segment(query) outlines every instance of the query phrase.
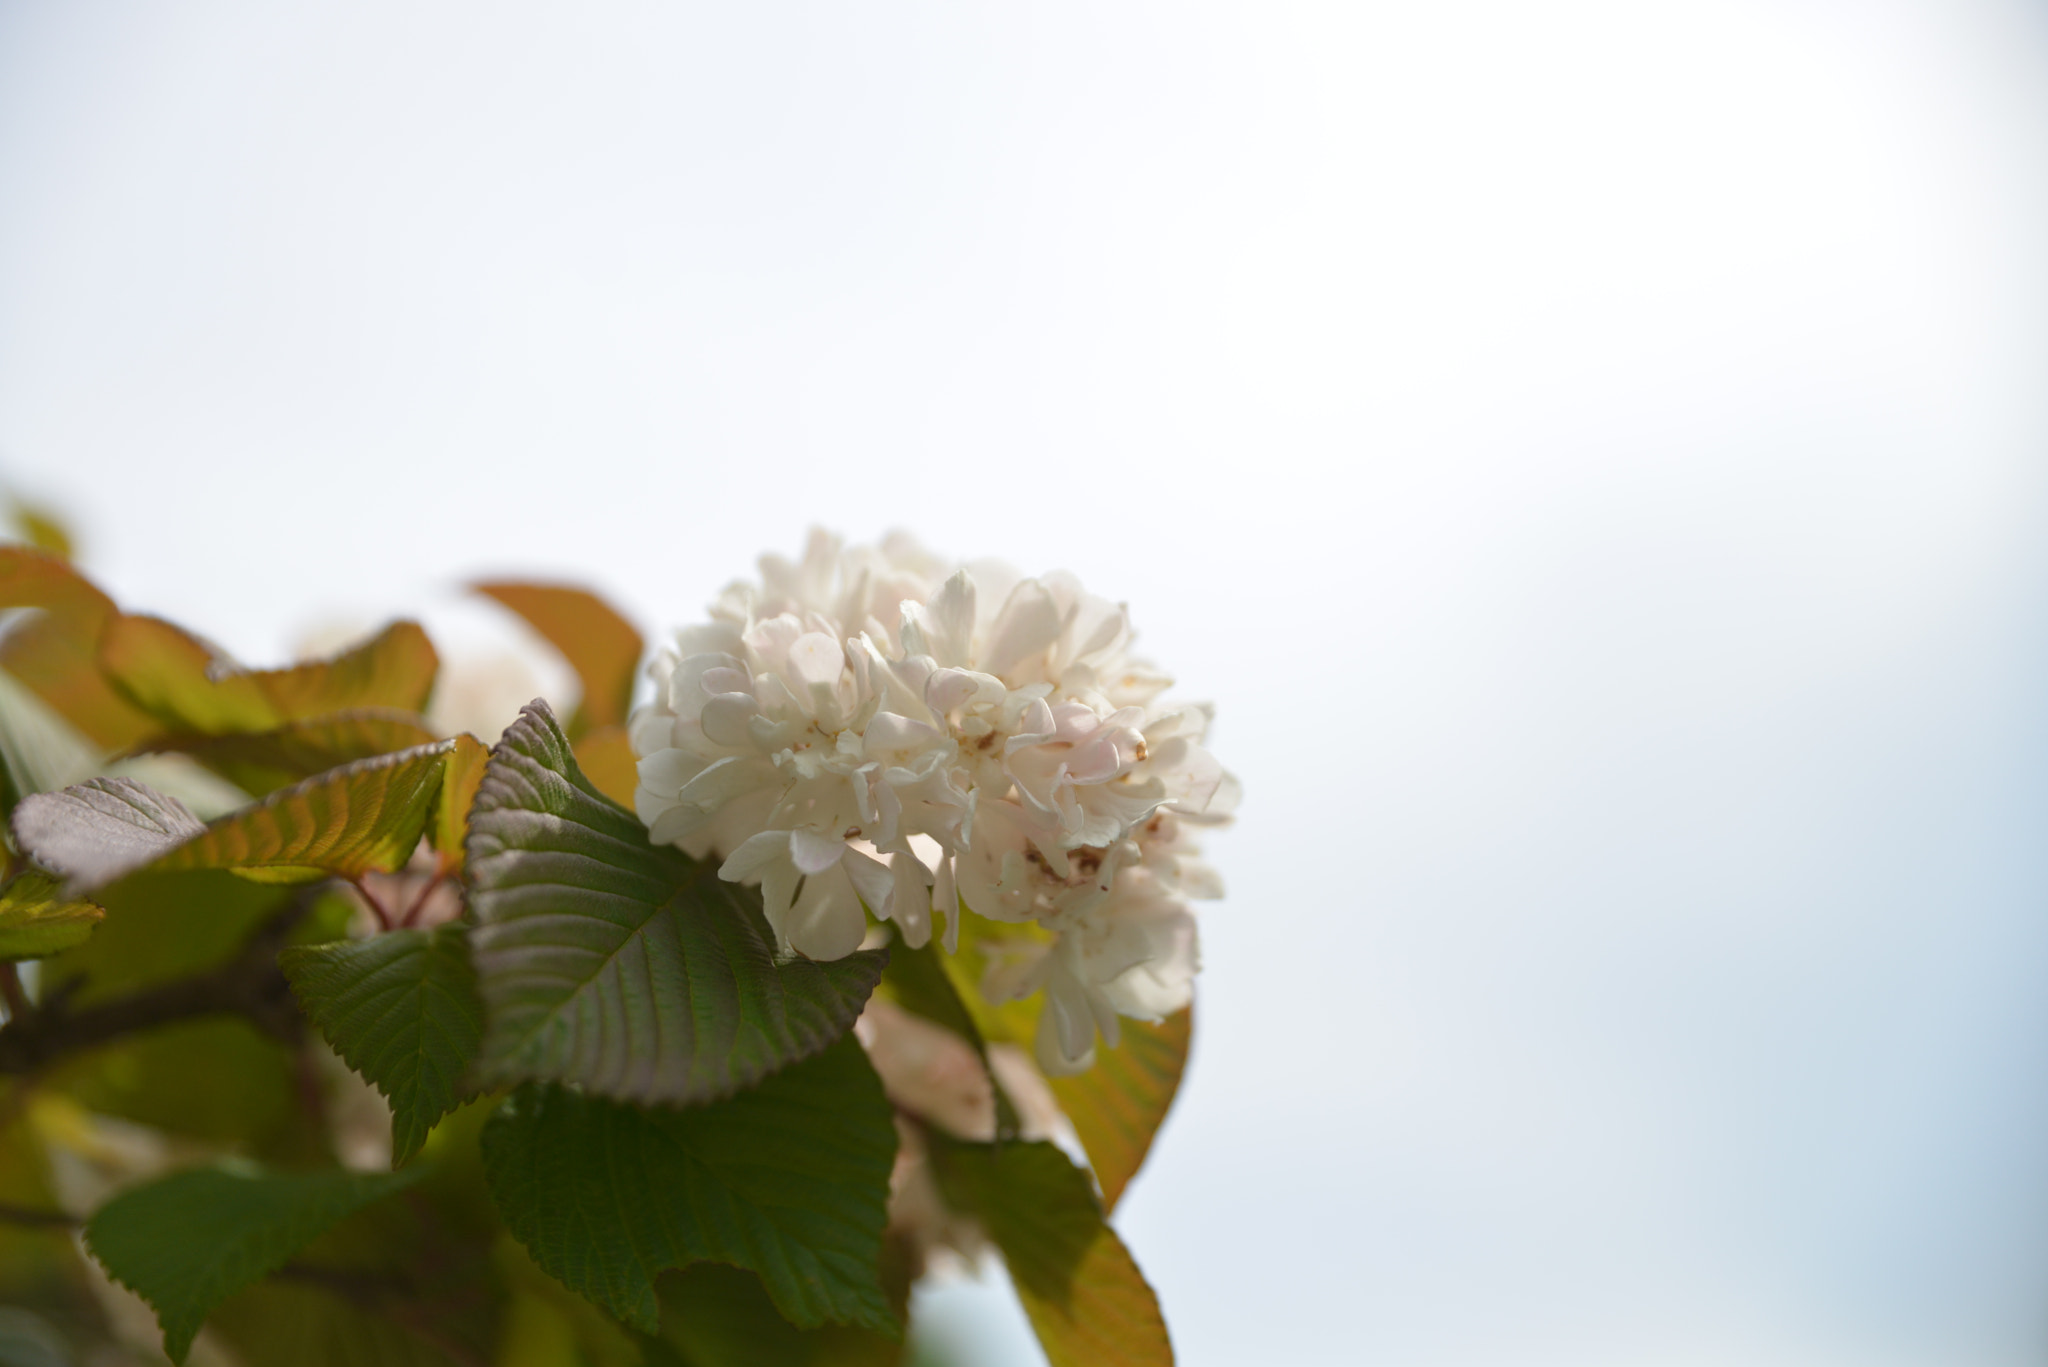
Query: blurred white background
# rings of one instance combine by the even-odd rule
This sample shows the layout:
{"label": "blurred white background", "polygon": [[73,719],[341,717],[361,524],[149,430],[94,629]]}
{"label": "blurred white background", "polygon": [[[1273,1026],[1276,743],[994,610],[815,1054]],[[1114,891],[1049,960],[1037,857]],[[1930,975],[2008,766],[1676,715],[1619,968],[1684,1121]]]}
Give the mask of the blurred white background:
{"label": "blurred white background", "polygon": [[[902,525],[942,550],[1068,569],[1133,607],[1151,654],[1221,709],[1215,746],[1246,782],[1244,820],[1215,846],[1233,891],[1209,913],[1197,1060],[1181,1105],[1120,1218],[1191,1367],[1249,1364],[2016,1367],[2048,1358],[2048,12],[2012,0],[1260,5],[76,5],[0,2],[0,474],[81,526],[87,567],[128,606],[171,614],[264,664],[318,620],[416,612],[481,650],[502,626],[455,595],[465,576],[514,569],[593,581],[654,629],[694,618],[720,585],[820,522],[862,539]],[[999,1288],[940,1295],[930,1317],[983,1365],[1036,1360]]]}

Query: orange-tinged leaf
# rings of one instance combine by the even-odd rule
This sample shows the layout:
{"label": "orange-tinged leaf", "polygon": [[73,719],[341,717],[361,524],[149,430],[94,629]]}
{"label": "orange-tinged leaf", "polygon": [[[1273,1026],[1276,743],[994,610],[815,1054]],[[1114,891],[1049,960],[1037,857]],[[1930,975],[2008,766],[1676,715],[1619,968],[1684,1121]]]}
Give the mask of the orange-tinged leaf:
{"label": "orange-tinged leaf", "polygon": [[949,1206],[978,1215],[1005,1260],[1021,1300],[1052,1367],[1172,1367],[1173,1353],[1156,1297],[1121,1240],[1108,1226],[1085,1173],[1051,1143],[966,1144],[931,1134],[932,1166]]}
{"label": "orange-tinged leaf", "polygon": [[438,670],[438,653],[419,624],[401,619],[388,625],[373,637],[331,658],[249,675],[284,719],[305,719],[341,710],[376,707],[418,713],[426,707]]}
{"label": "orange-tinged leaf", "polygon": [[469,813],[483,779],[490,755],[489,748],[474,736],[464,733],[453,738],[444,760],[444,773],[435,808],[430,835],[437,853],[439,870],[445,874],[459,874],[464,866]]}
{"label": "orange-tinged leaf", "polygon": [[136,707],[175,731],[208,734],[268,731],[286,721],[248,673],[232,671],[205,643],[171,623],[151,616],[120,615],[108,623],[100,639],[99,662],[112,686]]}
{"label": "orange-tinged leaf", "polygon": [[40,615],[10,627],[0,645],[0,666],[37,694],[51,708],[103,748],[116,749],[133,743],[150,729],[151,722],[108,686],[96,662],[100,633],[117,614],[113,601],[59,558],[22,546],[0,546],[0,608],[39,608]]}
{"label": "orange-tinged leaf", "polygon": [[585,775],[602,794],[630,810],[634,805],[634,793],[638,785],[636,759],[632,751],[626,729],[622,726],[609,726],[587,733],[574,747],[574,754]]}
{"label": "orange-tinged leaf", "polygon": [[471,586],[521,617],[561,652],[582,681],[583,699],[569,729],[575,734],[625,722],[643,644],[639,632],[610,605],[586,590],[568,586],[510,582],[483,582]]}
{"label": "orange-tinged leaf", "polygon": [[352,761],[433,743],[438,737],[417,714],[387,708],[360,708],[287,723],[268,731],[219,735],[158,736],[135,747],[138,752],[172,752],[185,754],[253,795],[259,795]]}
{"label": "orange-tinged leaf", "polygon": [[309,779],[209,823],[204,832],[151,861],[153,870],[228,868],[279,881],[294,881],[326,872],[352,878],[370,870],[392,871],[405,865],[431,821],[452,740],[356,762]]}
{"label": "orange-tinged leaf", "polygon": [[1079,1136],[1094,1169],[1107,1206],[1113,1210],[1127,1184],[1139,1170],[1176,1095],[1188,1055],[1192,1033],[1192,1006],[1156,1024],[1122,1020],[1120,1046],[1113,1050],[1098,1044],[1095,1066],[1081,1074],[1051,1079],[1052,1089]]}
{"label": "orange-tinged leaf", "polygon": [[381,708],[416,713],[426,705],[438,667],[438,655],[417,623],[397,621],[370,639],[334,657],[273,670],[249,671],[237,668],[184,629],[156,618],[123,614],[108,623],[100,639],[99,663],[116,690],[174,734],[218,735],[263,732],[342,710]]}

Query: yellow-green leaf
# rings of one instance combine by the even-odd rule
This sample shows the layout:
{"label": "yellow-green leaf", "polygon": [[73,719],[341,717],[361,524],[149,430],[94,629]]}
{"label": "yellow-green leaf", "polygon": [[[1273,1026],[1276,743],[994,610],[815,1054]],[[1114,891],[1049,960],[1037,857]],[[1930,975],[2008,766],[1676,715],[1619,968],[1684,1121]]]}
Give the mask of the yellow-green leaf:
{"label": "yellow-green leaf", "polygon": [[370,870],[391,871],[403,866],[418,846],[429,822],[454,742],[440,742],[346,765],[304,781],[210,823],[203,833],[154,860],[152,867],[160,870],[226,868],[247,872],[274,871],[281,882],[326,872],[352,878]]}
{"label": "yellow-green leaf", "polygon": [[589,591],[569,586],[511,582],[488,582],[472,585],[475,591],[492,598],[518,615],[560,651],[582,681],[582,701],[567,730],[573,735],[625,722],[643,642],[637,630],[609,605]]}
{"label": "yellow-green leaf", "polygon": [[967,1144],[930,1134],[933,1168],[948,1204],[979,1217],[1004,1258],[1025,1308],[1052,1367],[1171,1367],[1173,1354],[1156,1297],[1118,1236],[1108,1226],[1085,1173],[1050,1143]]}
{"label": "yellow-green leaf", "polygon": [[464,866],[469,814],[490,758],[490,750],[474,736],[464,733],[453,738],[444,761],[444,772],[440,791],[437,796],[430,836],[437,853],[439,870],[446,875],[459,875]]}
{"label": "yellow-green leaf", "polygon": [[60,878],[33,869],[12,877],[0,890],[0,962],[44,957],[84,943],[106,912],[91,901],[65,896]]}
{"label": "yellow-green leaf", "polygon": [[1121,1021],[1121,1043],[1113,1050],[1098,1043],[1095,1066],[1079,1074],[1051,1079],[1052,1089],[1079,1136],[1100,1184],[1106,1204],[1112,1211],[1129,1181],[1138,1172],[1176,1095],[1188,1055],[1192,1034],[1191,1006],[1156,1024],[1132,1020]]}

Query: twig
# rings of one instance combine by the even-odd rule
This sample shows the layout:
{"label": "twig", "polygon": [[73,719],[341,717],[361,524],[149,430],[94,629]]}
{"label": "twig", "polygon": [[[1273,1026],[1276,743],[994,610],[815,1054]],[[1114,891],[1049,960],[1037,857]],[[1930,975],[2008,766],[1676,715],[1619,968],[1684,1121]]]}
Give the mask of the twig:
{"label": "twig", "polygon": [[0,1030],[0,1076],[33,1073],[62,1056],[101,1045],[132,1033],[175,1022],[212,1015],[238,1014],[282,1043],[295,1044],[302,1036],[304,1024],[275,957],[311,904],[311,896],[303,894],[251,935],[239,952],[211,970],[89,1007],[73,1009],[56,993],[30,1016],[11,1019]]}
{"label": "twig", "polygon": [[346,880],[362,898],[371,911],[378,924],[379,931],[388,931],[394,928],[394,922],[388,910],[380,899],[371,892],[361,877],[351,877]]}
{"label": "twig", "polygon": [[47,1228],[74,1228],[80,1226],[84,1221],[59,1211],[44,1210],[14,1205],[10,1203],[0,1203],[0,1223]]}
{"label": "twig", "polygon": [[446,875],[437,873],[427,881],[404,914],[400,923],[404,927],[413,927],[432,894],[439,888],[446,879]]}

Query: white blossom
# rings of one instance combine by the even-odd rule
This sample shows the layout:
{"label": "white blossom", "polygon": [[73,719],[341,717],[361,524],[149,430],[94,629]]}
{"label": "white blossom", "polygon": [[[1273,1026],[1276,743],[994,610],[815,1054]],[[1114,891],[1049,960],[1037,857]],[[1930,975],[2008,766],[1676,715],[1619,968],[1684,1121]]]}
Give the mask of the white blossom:
{"label": "white blossom", "polygon": [[993,1000],[1044,993],[1037,1056],[1051,1073],[1088,1067],[1097,1035],[1115,1045],[1120,1015],[1153,1021],[1187,1003],[1199,955],[1190,898],[1220,895],[1186,828],[1229,819],[1236,786],[1205,747],[1209,708],[1163,701],[1170,680],[1129,653],[1133,634],[1126,608],[1088,594],[1065,573],[1028,579],[992,562],[949,568],[901,535],[857,549],[815,532],[800,562],[764,556],[759,583],[734,583],[712,604],[710,622],[683,630],[650,666],[656,694],[629,723],[640,776],[635,805],[653,840],[717,861],[721,878],[760,886],[767,919],[786,947],[816,959],[839,958],[863,943],[870,914],[894,923],[907,944],[957,947],[962,910],[1017,929],[982,988]]}

